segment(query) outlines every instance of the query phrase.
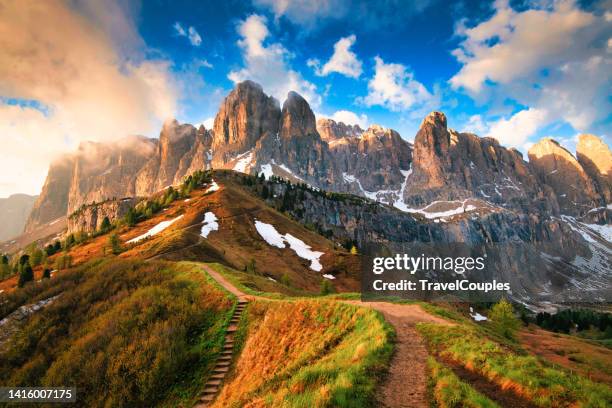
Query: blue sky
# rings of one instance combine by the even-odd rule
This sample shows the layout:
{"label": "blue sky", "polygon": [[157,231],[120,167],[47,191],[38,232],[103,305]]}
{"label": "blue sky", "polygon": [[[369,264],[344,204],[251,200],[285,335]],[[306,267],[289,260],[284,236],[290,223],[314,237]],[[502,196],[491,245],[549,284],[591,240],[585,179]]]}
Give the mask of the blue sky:
{"label": "blue sky", "polygon": [[[604,0],[593,2],[553,1],[467,1],[449,2],[432,0],[367,2],[354,0],[150,1],[141,2],[77,0],[70,2],[50,0],[41,4],[16,2],[3,15],[6,60],[0,69],[0,128],[8,158],[1,166],[13,169],[10,176],[0,176],[0,196],[19,191],[35,193],[40,189],[49,162],[84,140],[111,140],[133,133],[156,137],[163,119],[172,116],[183,122],[210,124],[221,101],[238,80],[251,79],[262,84],[266,92],[282,100],[290,89],[305,95],[316,114],[368,126],[375,123],[396,129],[406,140],[412,140],[424,115],[435,109],[447,113],[450,128],[496,137],[502,144],[526,151],[539,137],[554,136],[572,151],[577,133],[589,132],[603,136],[610,145],[612,61],[612,2]],[[48,25],[35,24],[40,12],[47,17]]]}
{"label": "blue sky", "polygon": [[[580,31],[599,17],[602,27],[596,35],[585,36],[584,43],[575,45],[593,47],[593,55],[610,53],[607,45],[597,48],[598,35],[604,39],[611,34],[609,21],[605,21],[605,4],[589,4],[543,5],[516,2],[511,4],[471,1],[452,4],[440,1],[402,2],[384,2],[368,6],[358,2],[338,2],[327,11],[323,5],[312,10],[298,2],[282,12],[275,6],[283,1],[230,2],[221,7],[212,3],[198,4],[191,2],[145,2],[141,9],[139,30],[147,45],[169,55],[179,70],[199,59],[208,62],[198,70],[202,77],[202,95],[217,89],[214,98],[186,98],[178,115],[181,120],[196,122],[214,116],[220,99],[233,85],[228,74],[245,66],[244,51],[238,43],[245,38],[240,35],[240,26],[255,15],[269,32],[262,42],[263,46],[281,45],[285,50],[285,67],[298,73],[303,80],[317,87],[312,96],[306,95],[319,115],[332,116],[336,111],[347,110],[355,113],[362,123],[378,123],[397,129],[406,139],[412,139],[424,114],[434,109],[448,113],[450,125],[460,130],[467,129],[484,135],[501,120],[509,120],[519,112],[539,108],[526,103],[531,97],[519,98],[500,88],[513,87],[512,80],[505,86],[497,86],[488,78],[484,80],[491,88],[474,93],[448,83],[465,65],[453,54],[466,40],[459,27],[473,28],[489,22],[506,9],[514,10],[518,21],[521,14],[538,11],[549,18],[542,19],[552,25],[555,15],[562,24],[583,15],[584,23],[575,23],[559,34],[577,43],[582,40]],[[526,124],[525,135],[504,138],[503,143],[521,148],[542,136],[570,139],[578,133],[587,131],[606,135],[610,128],[610,77],[608,73],[601,98],[607,102],[607,111],[587,123],[573,126],[560,115],[534,120],[538,124]],[[382,67],[392,64],[400,65],[404,75],[410,75],[409,82],[421,84],[428,94],[412,103],[402,102],[401,95],[392,93],[367,101],[369,83],[376,74],[375,57],[380,58]],[[361,68],[358,76],[332,70],[325,75],[317,75],[316,68],[307,61],[319,60],[319,70],[333,56],[335,44],[343,38],[350,38],[350,48]],[[514,78],[516,82],[533,81],[531,88],[539,86],[535,72],[550,69],[544,56],[541,61],[534,61],[531,75]],[[572,55],[573,50],[567,50],[551,60],[552,66],[566,62],[586,63],[587,55]],[[177,23],[186,30],[192,26],[202,40],[195,45],[175,30]],[[543,35],[536,47],[545,47],[555,40]],[[263,79],[256,73],[251,77],[262,82],[282,81],[282,78]],[[385,102],[385,96],[399,98],[399,103]],[[543,29],[534,22],[532,26],[526,26],[523,30]],[[333,13],[336,7],[346,7],[346,12]],[[511,66],[513,62],[510,56],[505,63]],[[515,44],[516,52],[525,44]],[[499,41],[493,33],[490,41]]]}

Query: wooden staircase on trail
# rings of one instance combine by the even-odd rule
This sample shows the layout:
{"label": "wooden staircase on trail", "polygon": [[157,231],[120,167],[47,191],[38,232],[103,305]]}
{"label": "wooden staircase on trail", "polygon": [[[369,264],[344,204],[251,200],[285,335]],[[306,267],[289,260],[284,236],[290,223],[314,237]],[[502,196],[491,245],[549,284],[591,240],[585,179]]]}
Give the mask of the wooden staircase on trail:
{"label": "wooden staircase on trail", "polygon": [[217,361],[211,375],[205,384],[195,407],[199,408],[208,406],[213,402],[221,388],[222,382],[229,371],[234,351],[234,335],[238,328],[238,324],[248,302],[245,299],[239,298],[238,302],[233,314],[226,332],[224,346],[220,356]]}

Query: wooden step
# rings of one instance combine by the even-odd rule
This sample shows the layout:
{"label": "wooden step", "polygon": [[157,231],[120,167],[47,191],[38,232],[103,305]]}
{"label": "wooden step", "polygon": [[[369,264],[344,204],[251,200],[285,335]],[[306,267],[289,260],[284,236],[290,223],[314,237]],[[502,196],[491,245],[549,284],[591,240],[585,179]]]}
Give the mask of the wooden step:
{"label": "wooden step", "polygon": [[212,372],[216,374],[219,373],[227,373],[229,370],[229,366],[226,366],[222,367],[215,367]]}
{"label": "wooden step", "polygon": [[220,359],[216,360],[220,362],[230,361],[232,360],[232,356],[228,355],[229,356],[222,356],[218,358]]}
{"label": "wooden step", "polygon": [[229,356],[233,355],[233,350],[227,349],[229,350],[225,350],[221,352],[221,356],[224,356],[229,355]]}
{"label": "wooden step", "polygon": [[216,368],[227,367],[229,367],[230,363],[229,361],[225,362],[219,362],[216,364]]}
{"label": "wooden step", "polygon": [[215,380],[210,380],[207,382],[207,386],[212,386],[216,388],[216,390],[218,390],[218,386],[222,385],[221,384],[221,380],[217,379],[213,379]]}
{"label": "wooden step", "polygon": [[214,394],[218,392],[219,391],[219,387],[215,386],[209,386],[207,385],[202,392],[201,395],[208,394]]}
{"label": "wooden step", "polygon": [[215,374],[211,375],[210,379],[224,379],[225,377],[225,373],[218,373],[220,374]]}
{"label": "wooden step", "polygon": [[207,395],[203,397],[198,400],[203,403],[213,402],[212,401],[214,400],[215,396],[216,395]]}

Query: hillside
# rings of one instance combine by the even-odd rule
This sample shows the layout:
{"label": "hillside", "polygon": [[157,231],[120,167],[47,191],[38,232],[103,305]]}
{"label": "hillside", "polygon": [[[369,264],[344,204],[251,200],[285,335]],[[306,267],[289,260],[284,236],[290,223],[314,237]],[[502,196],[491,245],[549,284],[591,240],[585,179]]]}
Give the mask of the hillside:
{"label": "hillside", "polygon": [[[2,340],[0,351],[0,380],[4,385],[23,386],[59,386],[71,384],[77,387],[81,406],[151,406],[167,399],[184,398],[184,393],[198,388],[201,378],[211,371],[211,358],[219,352],[222,333],[229,317],[233,302],[200,272],[187,266],[158,261],[145,262],[138,260],[98,259],[7,296],[0,307],[0,317],[9,316],[9,321],[2,320],[3,331],[10,325],[20,325],[14,337]],[[49,300],[41,309],[32,312],[21,321],[12,321],[10,316],[20,306],[45,299]]]}
{"label": "hillside", "polygon": [[[348,292],[357,289],[361,256],[346,249],[347,243],[358,243],[363,225],[313,222],[318,208],[332,206],[349,215],[358,208],[364,224],[376,220],[396,220],[386,224],[375,221],[380,239],[392,242],[392,226],[402,219],[407,228],[445,228],[432,220],[409,217],[397,210],[356,196],[332,194],[276,179],[267,180],[230,171],[198,172],[178,189],[166,189],[137,204],[125,217],[88,236],[67,236],[60,250],[34,268],[35,281],[16,289],[16,277],[2,281],[0,315],[4,335],[0,339],[0,377],[5,383],[53,385],[55,379],[70,382],[102,398],[81,400],[89,406],[111,401],[117,406],[191,406],[205,396],[215,398],[214,406],[352,407],[389,405],[394,407],[411,400],[411,406],[540,407],[577,405],[603,408],[611,393],[605,369],[590,378],[597,358],[609,359],[610,350],[594,347],[574,335],[569,342],[548,343],[547,350],[534,344],[528,337],[507,338],[500,334],[494,322],[473,323],[465,305],[400,304],[391,302],[361,302]],[[576,347],[583,349],[580,365],[560,364],[549,355]],[[235,295],[249,302],[240,320],[231,319]],[[217,282],[205,272],[212,267],[227,280]],[[50,279],[40,279],[44,268],[55,267]],[[128,389],[122,373],[132,373],[133,385]],[[466,219],[458,213],[450,224]],[[234,332],[229,353],[227,337]]]}

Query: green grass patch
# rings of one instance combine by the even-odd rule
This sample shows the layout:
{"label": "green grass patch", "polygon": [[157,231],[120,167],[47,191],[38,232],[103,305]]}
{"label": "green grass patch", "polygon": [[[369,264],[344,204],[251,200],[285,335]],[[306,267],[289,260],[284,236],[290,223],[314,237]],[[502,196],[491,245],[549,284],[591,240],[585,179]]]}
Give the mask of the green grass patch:
{"label": "green grass patch", "polygon": [[477,391],[454,374],[453,371],[439,363],[432,357],[428,357],[428,367],[430,371],[430,388],[433,401],[436,407],[441,408],[453,408],[457,407],[480,408],[499,408],[499,405]]}
{"label": "green grass patch", "polygon": [[575,403],[582,407],[594,407],[601,408],[608,407],[612,397],[612,388],[604,384],[595,383],[582,376],[576,375],[564,369],[545,363],[532,355],[520,355],[511,348],[488,337],[483,330],[471,325],[442,326],[422,323],[417,326],[432,348],[443,357],[449,358],[461,364],[466,368],[476,372],[507,389],[511,389],[518,394],[533,401],[536,405],[545,407],[569,405]]}
{"label": "green grass patch", "polygon": [[174,402],[191,401],[199,390],[221,347],[224,328],[231,313],[232,300],[216,287],[198,270],[188,265],[157,261],[125,260],[115,258],[95,261],[63,273],[34,289],[18,290],[8,295],[4,313],[20,304],[25,304],[59,295],[51,304],[27,317],[20,331],[14,334],[0,354],[0,383],[7,386],[75,386],[78,390],[77,400],[80,406],[158,406],[170,401],[167,405],[176,406]]}

